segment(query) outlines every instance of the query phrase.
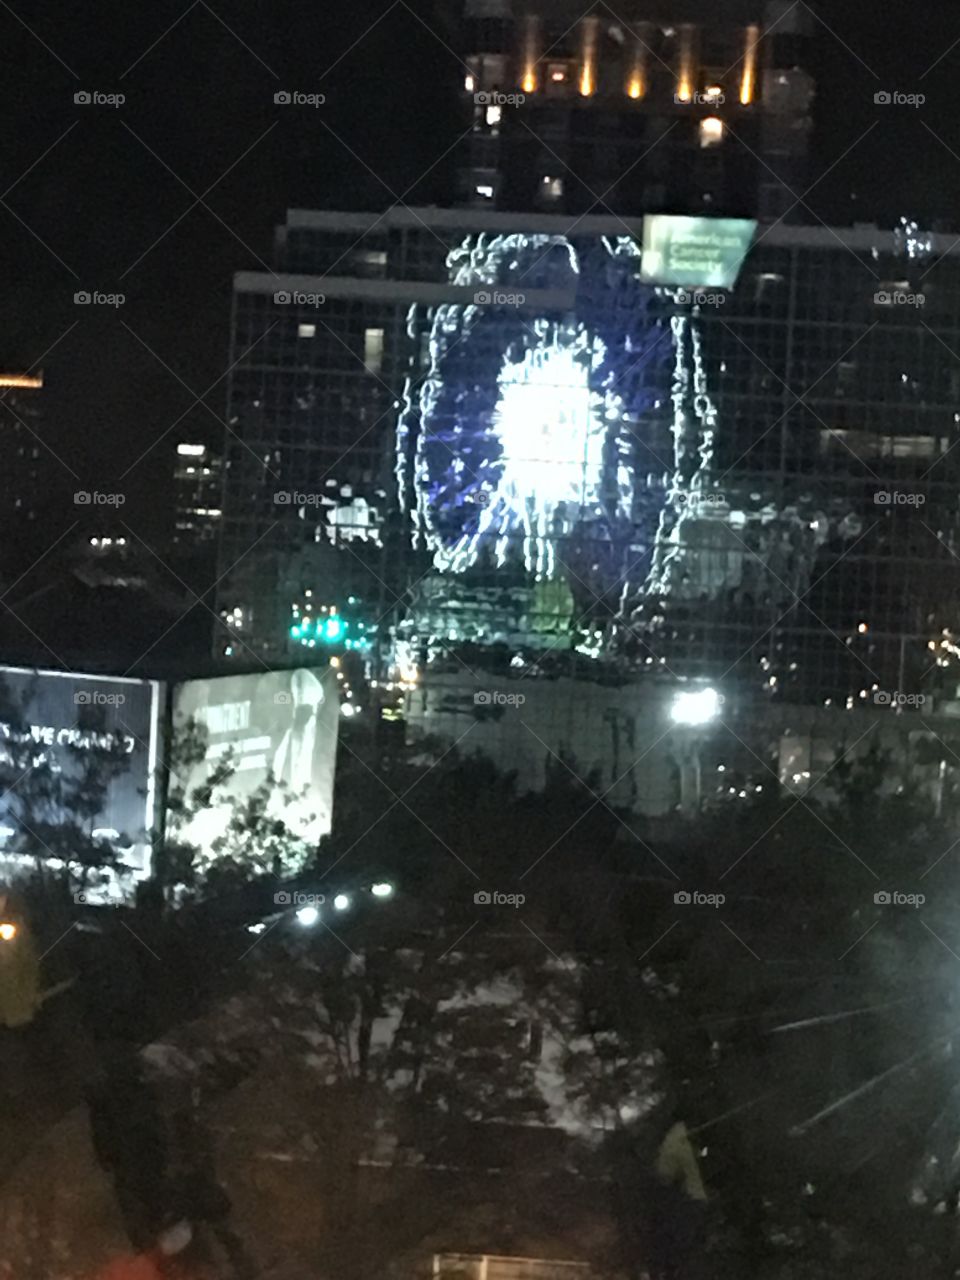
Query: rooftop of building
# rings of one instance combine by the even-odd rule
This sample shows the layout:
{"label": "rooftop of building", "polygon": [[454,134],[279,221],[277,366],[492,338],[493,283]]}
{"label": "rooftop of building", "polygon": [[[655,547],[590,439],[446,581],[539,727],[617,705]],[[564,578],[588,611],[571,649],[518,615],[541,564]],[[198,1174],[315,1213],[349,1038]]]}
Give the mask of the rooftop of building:
{"label": "rooftop of building", "polygon": [[[622,216],[607,213],[580,215],[569,213],[511,212],[469,207],[442,208],[434,206],[414,207],[396,205],[380,213],[351,211],[289,209],[285,225],[276,228],[279,241],[288,232],[348,233],[362,239],[369,235],[422,231],[428,236],[441,231],[496,234],[536,234],[587,238],[630,235],[643,239],[644,216]],[[950,232],[881,228],[872,223],[857,223],[850,226],[807,225],[780,222],[757,223],[751,251],[762,243],[769,248],[799,249],[935,259],[960,256],[960,237]],[[380,279],[358,280],[351,278],[343,283],[351,296],[385,297],[386,290],[400,302],[413,287],[418,301],[430,301],[430,289],[438,291],[435,301],[450,300],[450,285],[408,284]],[[322,277],[330,285],[333,277],[298,273],[245,271],[234,273],[234,287],[239,293],[308,288],[310,282]],[[563,306],[563,298],[534,299],[546,305]]]}
{"label": "rooftop of building", "polygon": [[585,5],[582,0],[464,0],[453,0],[454,7],[461,3],[465,18],[514,19],[534,15],[552,23],[563,22],[569,23],[594,12],[609,23],[645,20],[662,23],[692,22],[702,24],[765,22],[768,26],[796,6],[769,0],[716,0],[706,7],[701,0],[645,0],[640,12],[633,8],[619,17],[601,0],[592,5]]}

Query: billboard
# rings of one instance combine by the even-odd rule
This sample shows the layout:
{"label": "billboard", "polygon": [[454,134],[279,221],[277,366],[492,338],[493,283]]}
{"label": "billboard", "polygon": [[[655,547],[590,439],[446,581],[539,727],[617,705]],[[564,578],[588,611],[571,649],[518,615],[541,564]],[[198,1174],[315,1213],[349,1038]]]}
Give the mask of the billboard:
{"label": "billboard", "polygon": [[172,726],[182,734],[191,721],[207,733],[206,758],[183,770],[177,782],[187,794],[205,785],[214,767],[228,755],[234,769],[228,782],[215,793],[212,803],[198,812],[178,834],[178,838],[207,852],[222,833],[236,803],[250,798],[271,777],[277,781],[270,809],[295,835],[312,844],[331,829],[340,697],[333,668],[267,672],[189,681],[175,688]]}
{"label": "billboard", "polygon": [[757,227],[755,220],[665,215],[648,215],[644,217],[641,269],[641,279],[647,283],[679,286],[733,288]]}
{"label": "billboard", "polygon": [[[151,843],[156,815],[161,698],[162,686],[157,682],[118,677],[0,666],[0,761],[6,765],[49,765],[54,776],[71,772],[76,778],[83,770],[83,752],[99,746],[121,749],[128,759],[127,768],[110,781],[101,813],[93,819],[93,834],[123,848],[123,861],[139,880],[151,874]],[[0,799],[0,852],[15,839],[18,803],[15,783]]]}

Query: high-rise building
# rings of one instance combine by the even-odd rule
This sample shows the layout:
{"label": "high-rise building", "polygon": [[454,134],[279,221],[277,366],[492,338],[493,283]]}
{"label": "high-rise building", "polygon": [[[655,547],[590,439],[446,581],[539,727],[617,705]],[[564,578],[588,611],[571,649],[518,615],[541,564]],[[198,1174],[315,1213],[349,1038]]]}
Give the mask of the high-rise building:
{"label": "high-rise building", "polygon": [[192,554],[211,544],[217,537],[221,515],[222,459],[209,445],[192,441],[180,441],[177,446],[174,474],[175,498],[175,517],[173,544],[180,553]]}
{"label": "high-rise building", "polygon": [[577,0],[464,0],[460,38],[464,111],[474,124],[459,153],[459,200],[495,208],[631,214],[661,212],[803,219],[802,195],[815,85],[811,75],[809,49],[812,20],[806,6],[782,0],[720,0],[708,6],[696,0],[655,0],[614,6]]}
{"label": "high-rise building", "polygon": [[4,550],[0,570],[19,568],[23,558],[30,550],[42,492],[41,477],[40,400],[44,379],[42,370],[38,373],[0,372],[0,537]]}
{"label": "high-rise building", "polygon": [[395,209],[383,215],[291,212],[280,234],[277,272],[237,276],[219,593],[223,648],[283,659],[302,647],[366,646],[387,635],[401,670],[481,651],[521,664],[719,679],[797,702],[864,700],[876,692],[948,685],[960,651],[958,460],[960,249],[914,228],[759,226],[748,220]]}
{"label": "high-rise building", "polygon": [[405,314],[421,294],[418,286],[388,280],[388,248],[397,244],[390,223],[365,214],[292,213],[277,235],[276,273],[244,272],[235,277],[220,555],[218,605],[229,632],[218,648],[229,656],[255,653],[260,659],[277,660],[299,650],[348,645],[364,652],[372,647],[379,618],[393,606],[380,563],[394,467],[386,444],[405,370]]}

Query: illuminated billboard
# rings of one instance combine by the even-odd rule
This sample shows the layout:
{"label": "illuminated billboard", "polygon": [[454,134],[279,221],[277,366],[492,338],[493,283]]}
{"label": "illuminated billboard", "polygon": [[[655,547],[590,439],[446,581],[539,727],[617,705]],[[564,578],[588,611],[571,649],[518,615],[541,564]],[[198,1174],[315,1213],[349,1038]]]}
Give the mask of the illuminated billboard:
{"label": "illuminated billboard", "polygon": [[757,225],[754,220],[665,215],[649,215],[644,218],[640,278],[647,283],[679,286],[733,288],[745,257],[750,247]]}
{"label": "illuminated billboard", "polygon": [[[162,686],[155,681],[0,666],[0,765],[24,771],[21,778],[0,797],[0,850],[14,850],[25,808],[40,802],[29,787],[37,777],[29,766],[45,766],[43,786],[50,786],[52,799],[44,804],[48,821],[57,822],[57,780],[82,779],[86,754],[98,748],[126,757],[114,778],[110,778],[101,811],[89,819],[89,834],[122,850],[122,862],[137,880],[151,875],[151,841],[156,819],[156,783]],[[65,821],[77,821],[76,814],[64,814]]]}
{"label": "illuminated billboard", "polygon": [[188,795],[205,786],[214,770],[227,761],[232,771],[227,782],[214,790],[211,803],[197,812],[177,837],[209,854],[236,808],[270,780],[273,784],[270,813],[283,822],[291,833],[312,844],[331,830],[335,763],[339,720],[339,699],[335,671],[329,667],[249,674],[190,681],[178,686],[174,694],[173,723],[175,735],[193,723],[206,737],[206,757],[183,771],[177,782]]}

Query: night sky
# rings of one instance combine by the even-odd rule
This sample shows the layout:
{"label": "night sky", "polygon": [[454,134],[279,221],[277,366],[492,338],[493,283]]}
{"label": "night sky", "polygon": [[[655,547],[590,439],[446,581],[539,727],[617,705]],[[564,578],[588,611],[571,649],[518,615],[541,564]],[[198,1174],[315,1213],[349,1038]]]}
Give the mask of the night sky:
{"label": "night sky", "polygon": [[[356,0],[299,4],[278,0],[178,0],[145,6],[108,0],[95,5],[51,4],[42,10],[0,0],[5,95],[0,256],[6,311],[0,363],[21,368],[39,360],[46,372],[45,426],[67,497],[76,487],[126,492],[125,519],[151,539],[161,537],[169,518],[169,476],[176,439],[184,434],[221,442],[232,272],[269,262],[272,229],[288,207],[383,208],[405,193],[405,203],[450,203],[452,166],[443,155],[459,133],[457,94],[462,69],[444,44],[450,37],[441,20],[442,0]],[[813,68],[820,81],[811,181],[852,147],[807,198],[816,214],[829,221],[875,220],[890,226],[901,213],[960,228],[959,44],[960,22],[932,6],[838,1],[822,8],[832,32],[821,26]],[[874,106],[878,88],[928,95],[923,108]],[[327,95],[322,108],[276,106],[272,97],[282,89]],[[120,308],[74,306],[78,289],[126,295]],[[77,513],[51,485],[50,530],[69,524]],[[127,95],[123,106],[74,104],[80,90]],[[204,391],[207,408],[191,404]]]}

